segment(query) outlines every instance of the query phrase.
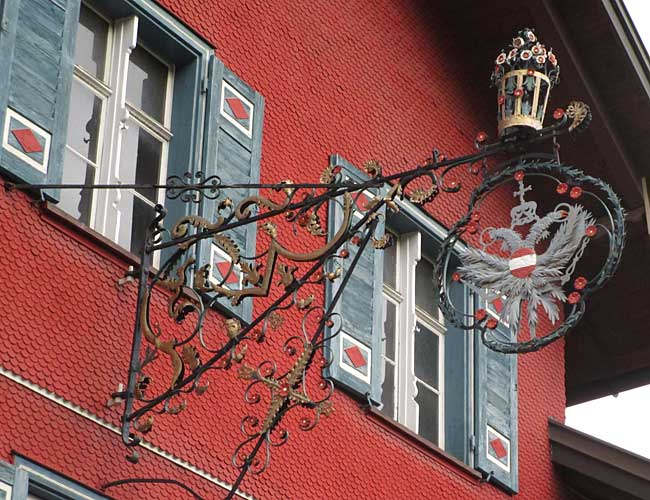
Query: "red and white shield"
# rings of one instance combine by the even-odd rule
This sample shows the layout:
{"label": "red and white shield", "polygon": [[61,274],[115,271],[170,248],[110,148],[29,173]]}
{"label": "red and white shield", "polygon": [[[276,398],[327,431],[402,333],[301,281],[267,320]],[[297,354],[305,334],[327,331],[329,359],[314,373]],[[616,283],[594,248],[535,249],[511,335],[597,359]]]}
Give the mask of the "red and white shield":
{"label": "red and white shield", "polygon": [[536,255],[534,249],[530,248],[522,248],[512,253],[509,262],[509,268],[513,276],[520,278],[524,278],[529,276],[535,268],[536,264]]}

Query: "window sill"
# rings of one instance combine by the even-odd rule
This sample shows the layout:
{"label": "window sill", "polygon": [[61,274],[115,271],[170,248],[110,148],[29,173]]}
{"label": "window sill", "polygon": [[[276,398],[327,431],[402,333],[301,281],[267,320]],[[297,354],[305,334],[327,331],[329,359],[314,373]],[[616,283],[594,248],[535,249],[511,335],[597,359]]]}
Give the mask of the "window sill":
{"label": "window sill", "polygon": [[387,417],[374,407],[370,407],[366,413],[367,417],[383,427],[386,430],[397,437],[403,439],[429,456],[433,456],[437,461],[442,463],[458,474],[458,476],[474,484],[478,484],[483,482],[482,474],[430,442],[424,439],[406,427],[398,423]]}
{"label": "window sill", "polygon": [[137,267],[140,263],[140,258],[94,230],[80,222],[61,209],[51,202],[45,201],[40,205],[47,221],[54,224],[59,227],[64,226],[73,230],[70,234],[83,244],[94,249],[99,247],[114,256],[118,257],[120,261]]}

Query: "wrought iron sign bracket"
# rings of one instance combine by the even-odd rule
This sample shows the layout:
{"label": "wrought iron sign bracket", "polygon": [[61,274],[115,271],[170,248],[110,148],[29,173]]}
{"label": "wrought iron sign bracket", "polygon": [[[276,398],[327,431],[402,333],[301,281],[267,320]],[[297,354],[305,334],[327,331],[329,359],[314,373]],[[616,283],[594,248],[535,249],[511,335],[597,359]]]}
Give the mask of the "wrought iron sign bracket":
{"label": "wrought iron sign bracket", "polygon": [[[110,394],[124,402],[121,433],[123,442],[132,450],[127,459],[138,462],[137,446],[153,426],[155,414],[175,415],[185,410],[189,393],[200,395],[209,390],[208,372],[237,368],[238,376],[248,383],[243,400],[252,405],[267,401],[264,416],[247,415],[240,421],[244,439],[234,451],[231,463],[240,470],[227,499],[233,498],[246,473],[259,474],[268,467],[272,449],[287,442],[290,433],[282,426],[285,415],[297,408],[302,409],[299,428],[307,432],[332,411],[333,381],[322,378],[322,370],[333,362],[322,348],[342,331],[342,319],[334,309],[364,252],[384,249],[392,243],[382,227],[387,213],[398,211],[398,198],[424,207],[442,193],[457,193],[462,182],[448,176],[462,166],[479,181],[471,195],[467,212],[450,230],[434,263],[441,308],[447,321],[478,334],[489,348],[506,353],[522,353],[537,350],[565,335],[584,315],[586,298],[606,283],[618,267],[625,238],[624,213],[619,199],[606,183],[559,163],[558,155],[525,154],[535,144],[554,142],[561,135],[585,130],[592,118],[588,105],[575,101],[553,113],[554,124],[541,127],[549,92],[560,73],[554,55],[540,44],[531,30],[522,30],[509,51],[499,54],[492,78],[498,93],[499,140],[489,144],[487,133],[477,133],[474,153],[451,159],[434,149],[430,158],[410,170],[385,172],[375,160],[364,165],[368,179],[361,182],[348,181],[335,165],[324,169],[317,183],[223,184],[217,176],[206,177],[200,172],[171,177],[165,184],[135,185],[5,184],[5,189],[164,189],[167,199],[193,204],[214,199],[215,213],[206,216],[186,215],[165,228],[166,209],[158,204],[142,243],[139,268],[130,273],[139,283],[126,390]],[[269,359],[253,367],[245,363],[247,350],[279,328],[288,314],[302,318],[283,346],[289,369]],[[479,210],[487,198],[513,183],[515,201],[509,227],[486,227]],[[248,323],[234,316],[224,318],[223,333],[204,328],[211,310],[225,299],[234,305],[257,298],[255,315]],[[591,239],[599,232],[607,236],[608,249],[600,270],[591,277],[572,277]],[[235,244],[234,231],[252,223],[259,227],[262,250],[249,256]],[[165,290],[168,315],[176,325],[167,332],[151,321],[153,293],[160,289]],[[547,215],[539,215],[537,203],[527,198],[533,182],[562,198]],[[227,256],[227,265],[216,273],[204,254],[199,265],[193,251],[207,240]],[[471,314],[451,302],[450,287],[466,285],[479,301],[480,307]],[[329,280],[340,283],[328,305],[320,305],[309,291]],[[282,232],[288,230],[316,247],[302,254],[282,244]],[[553,324],[561,322],[563,304],[570,306],[562,324],[539,336],[539,310]],[[170,374],[162,389],[148,374],[155,361]],[[457,269],[451,266],[452,250],[462,238],[469,244]],[[343,216],[328,221],[330,238],[322,224],[332,203]],[[504,155],[520,155],[490,169],[487,160]],[[237,190],[260,191],[236,201],[226,195]],[[502,308],[494,315],[487,314],[488,305],[500,301]],[[511,326],[506,339],[497,331],[498,322]],[[156,252],[162,255],[157,270],[151,266]],[[228,279],[236,273],[240,286],[229,286]],[[106,488],[136,481],[122,480],[106,484]],[[145,480],[178,484],[174,480]],[[178,329],[190,330],[178,337]]]}

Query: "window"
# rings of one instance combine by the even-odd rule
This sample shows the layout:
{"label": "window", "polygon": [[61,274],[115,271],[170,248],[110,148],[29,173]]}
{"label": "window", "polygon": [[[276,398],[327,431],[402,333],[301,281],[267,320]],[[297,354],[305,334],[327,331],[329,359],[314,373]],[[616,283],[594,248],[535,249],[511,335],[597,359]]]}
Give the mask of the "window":
{"label": "window", "polygon": [[[165,181],[169,145],[173,135],[170,129],[174,81],[174,66],[166,62],[150,49],[138,35],[138,18],[134,16],[112,22],[87,5],[81,5],[75,53],[75,62],[63,173],[63,183],[96,184],[158,184]],[[162,201],[164,194],[158,189],[142,188],[116,191],[100,190],[62,191],[60,206],[82,222],[94,228],[127,249],[138,253],[146,226],[152,217],[154,205]]]}
{"label": "window", "polygon": [[12,499],[17,500],[103,500],[107,497],[70,479],[60,475],[53,471],[21,456],[15,456],[15,473]]}
{"label": "window", "polygon": [[[392,232],[393,245],[385,250],[383,276],[383,346],[382,413],[401,423],[431,442],[444,448],[444,371],[444,319],[438,307],[432,254],[423,254],[421,234],[417,232],[401,235]],[[414,306],[415,314],[410,314]]]}
{"label": "window", "polygon": [[[365,248],[334,309],[340,325],[335,323],[336,334],[328,340],[326,353],[333,360],[326,373],[339,387],[373,406],[378,406],[384,415],[468,465],[474,467],[496,484],[512,493],[518,490],[517,423],[517,357],[489,350],[482,342],[477,332],[463,330],[446,321],[440,310],[438,287],[435,279],[433,262],[446,235],[446,231],[421,210],[400,200],[400,211],[379,217],[378,235],[383,229],[384,220],[393,236],[394,245],[379,252],[369,245]],[[452,280],[453,269],[460,264],[457,258],[452,258],[449,264],[446,293],[456,309],[472,317],[474,308],[487,308],[490,314],[498,315],[498,300],[488,306],[463,283]],[[330,166],[341,167],[343,175],[358,182],[367,180],[359,170],[338,155],[331,155]],[[343,221],[342,204],[333,200],[328,213],[328,229],[331,237]],[[345,271],[359,250],[350,242],[348,259],[330,265],[340,265]],[[339,280],[326,285],[326,302],[338,293]],[[500,324],[496,333],[507,339],[512,335],[506,325]],[[458,255],[465,250],[461,243],[455,243],[454,250]],[[368,195],[382,195],[380,191]]]}

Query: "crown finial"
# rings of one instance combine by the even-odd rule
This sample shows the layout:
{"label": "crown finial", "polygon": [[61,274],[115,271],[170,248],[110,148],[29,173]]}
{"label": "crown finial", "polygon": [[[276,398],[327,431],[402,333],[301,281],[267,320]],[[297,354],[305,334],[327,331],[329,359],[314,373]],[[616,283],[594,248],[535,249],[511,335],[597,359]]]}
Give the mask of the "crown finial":
{"label": "crown finial", "polygon": [[541,129],[551,88],[559,82],[559,67],[555,54],[537,39],[533,29],[526,28],[519,31],[508,48],[500,52],[495,61],[496,65],[492,74],[492,84],[497,87],[498,113],[497,117],[499,133],[501,137],[514,133],[524,133]]}

